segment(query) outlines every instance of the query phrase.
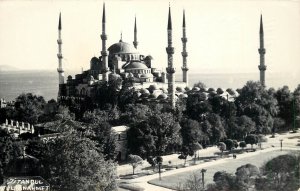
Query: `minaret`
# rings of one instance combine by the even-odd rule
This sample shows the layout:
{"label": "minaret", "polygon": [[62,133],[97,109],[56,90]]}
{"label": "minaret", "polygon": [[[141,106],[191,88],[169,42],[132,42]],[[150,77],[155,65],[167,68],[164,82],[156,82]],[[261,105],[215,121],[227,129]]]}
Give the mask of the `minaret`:
{"label": "minaret", "polygon": [[169,6],[168,24],[167,30],[168,38],[168,46],[166,49],[167,55],[168,53],[168,66],[166,69],[166,70],[168,74],[168,93],[170,97],[171,101],[172,108],[175,109],[175,77],[174,72],[175,74],[175,69],[173,66],[173,59],[174,49],[172,46],[172,30],[171,11]]}
{"label": "minaret", "polygon": [[266,51],[264,47],[264,36],[263,25],[262,16],[261,14],[260,25],[260,29],[259,33],[260,39],[260,49],[259,47],[258,51],[260,55],[260,65],[258,67],[260,71],[260,82],[263,87],[265,87],[265,71],[267,67],[266,68],[265,61],[265,53]]}
{"label": "minaret", "polygon": [[138,42],[137,39],[137,31],[136,20],[136,16],[135,18],[134,31],[134,39],[133,44],[136,49],[137,49]]}
{"label": "minaret", "polygon": [[105,6],[105,4],[103,4],[103,8],[102,25],[102,32],[101,36],[102,42],[102,49],[101,53],[102,57],[102,65],[103,67],[102,80],[106,82],[108,81],[108,60],[106,48],[106,43],[107,37],[105,28],[106,24]]}
{"label": "minaret", "polygon": [[[63,83],[64,85],[64,71],[62,67],[62,57],[63,59],[62,52],[62,46],[61,31],[62,27],[61,22],[61,12],[59,16],[58,33],[58,41],[57,39],[58,47],[58,55],[57,53],[58,61],[58,66],[57,70],[59,78],[59,85],[60,87]],[[61,89],[59,86],[59,97],[61,94]]]}
{"label": "minaret", "polygon": [[188,85],[188,78],[187,71],[189,70],[187,66],[187,58],[188,54],[186,50],[186,42],[187,44],[186,32],[185,15],[185,11],[183,11],[183,23],[182,27],[183,35],[181,39],[182,40],[183,50],[181,53],[182,54],[183,64],[182,68],[183,76],[183,82],[187,83],[186,84],[187,87]]}

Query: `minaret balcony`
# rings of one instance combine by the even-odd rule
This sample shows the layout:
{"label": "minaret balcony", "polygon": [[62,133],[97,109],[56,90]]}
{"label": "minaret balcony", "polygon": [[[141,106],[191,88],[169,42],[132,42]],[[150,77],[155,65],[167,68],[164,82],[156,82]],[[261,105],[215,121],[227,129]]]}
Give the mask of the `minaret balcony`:
{"label": "minaret balcony", "polygon": [[102,40],[107,40],[107,35],[105,34],[101,34],[100,36]]}
{"label": "minaret balcony", "polygon": [[172,74],[175,73],[176,69],[175,71],[175,68],[171,67],[167,67],[166,70],[168,74]]}
{"label": "minaret balcony", "polygon": [[57,56],[59,59],[62,59],[63,57],[61,53],[58,53]]}
{"label": "minaret balcony", "polygon": [[188,55],[188,53],[186,52],[181,52],[181,53],[183,57],[187,57]]}
{"label": "minaret balcony", "polygon": [[188,71],[190,69],[187,67],[181,67],[182,71]]}
{"label": "minaret balcony", "polygon": [[57,42],[58,44],[62,44],[62,40],[60,39],[58,39]]}
{"label": "minaret balcony", "polygon": [[260,71],[265,71],[267,67],[266,65],[259,65],[258,67]]}
{"label": "minaret balcony", "polygon": [[259,54],[265,54],[266,52],[265,48],[259,48],[258,50]]}
{"label": "minaret balcony", "polygon": [[107,56],[107,54],[108,56],[107,51],[101,51],[101,55],[103,56]]}
{"label": "minaret balcony", "polygon": [[167,54],[174,54],[174,48],[172,47],[167,47],[166,50]]}
{"label": "minaret balcony", "polygon": [[59,73],[63,73],[65,71],[61,68],[57,68],[57,72]]}
{"label": "minaret balcony", "polygon": [[180,39],[183,41],[181,42],[186,43],[187,42],[187,38],[184,37]]}

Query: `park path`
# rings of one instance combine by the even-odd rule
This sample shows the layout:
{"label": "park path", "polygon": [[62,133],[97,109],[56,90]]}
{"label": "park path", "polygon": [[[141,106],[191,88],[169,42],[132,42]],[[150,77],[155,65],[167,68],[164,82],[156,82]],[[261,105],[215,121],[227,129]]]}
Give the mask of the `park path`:
{"label": "park path", "polygon": [[[268,141],[265,143],[263,143],[263,150],[258,150],[255,152],[251,152],[238,155],[238,159],[234,160],[231,158],[227,158],[221,159],[214,161],[203,163],[196,165],[178,169],[173,170],[162,173],[162,178],[169,176],[174,175],[181,173],[189,173],[193,171],[202,169],[203,168],[211,168],[215,166],[219,165],[223,163],[228,163],[236,161],[236,160],[240,161],[244,160],[245,162],[247,158],[263,154],[264,153],[273,151],[280,150],[280,140],[283,140],[283,150],[292,150],[297,149],[298,151],[300,147],[295,148],[297,143],[298,145],[300,138],[300,133],[299,133],[289,134],[289,133],[278,135],[274,138],[270,138],[269,139],[270,135],[267,136]],[[148,181],[158,178],[158,174],[155,174],[124,181],[125,182],[139,186],[145,189],[145,191],[160,191],[171,190],[162,187],[149,184]],[[213,147],[206,149],[199,151],[200,156],[213,156],[216,151],[218,151],[217,147]],[[165,156],[164,161],[167,162],[166,159],[170,159],[173,163],[172,159],[177,159],[173,161],[178,163],[178,155]],[[234,171],[236,168],[235,166],[234,169],[228,169],[228,172]],[[296,137],[290,140],[289,137]],[[214,173],[218,170],[214,170],[216,171],[210,173]]]}

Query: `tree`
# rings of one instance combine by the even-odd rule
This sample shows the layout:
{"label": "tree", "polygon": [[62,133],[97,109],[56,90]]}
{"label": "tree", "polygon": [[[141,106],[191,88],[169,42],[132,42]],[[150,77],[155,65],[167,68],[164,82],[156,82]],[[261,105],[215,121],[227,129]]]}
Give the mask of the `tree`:
{"label": "tree", "polygon": [[50,142],[46,143],[49,150],[46,152],[42,152],[41,160],[42,160],[45,170],[41,177],[45,178],[51,185],[51,189],[56,190],[64,190],[68,191],[79,190],[84,190],[88,191],[93,190],[116,190],[115,174],[116,170],[116,164],[109,160],[105,161],[103,155],[92,140],[82,136],[74,131],[71,132],[62,134],[64,135],[57,138]]}
{"label": "tree", "polygon": [[115,160],[117,154],[116,149],[117,141],[117,137],[115,133],[113,132],[110,124],[106,122],[102,122],[104,123],[93,124],[88,126],[88,130],[85,130],[85,134],[92,140],[96,142],[96,146],[101,149],[101,150],[104,155],[106,160],[113,159],[111,160]]}
{"label": "tree", "polygon": [[25,94],[23,93],[16,98],[15,105],[14,103],[17,119],[20,121],[28,122],[31,124],[35,124],[38,122],[39,118],[43,113],[44,105],[45,107],[46,103],[43,97],[41,96],[34,95],[30,93]]}
{"label": "tree", "polygon": [[223,142],[219,142],[218,146],[221,152],[221,158],[223,155],[223,153],[226,149],[226,144]]}
{"label": "tree", "polygon": [[224,142],[226,146],[226,150],[230,151],[234,148],[234,144],[233,140],[229,139],[226,139]]}
{"label": "tree", "polygon": [[180,182],[176,188],[176,190],[180,191],[184,191],[188,190],[193,191],[203,191],[206,189],[204,188],[203,187],[202,179],[201,175],[194,172],[183,182]]}
{"label": "tree", "polygon": [[196,164],[196,152],[201,149],[203,149],[202,145],[201,145],[197,142],[193,143],[192,144],[191,148],[192,152],[193,156],[194,154],[194,164]]}
{"label": "tree", "polygon": [[249,117],[245,115],[243,115],[241,116],[236,118],[236,122],[234,127],[233,129],[234,137],[239,140],[241,140],[245,139],[246,135],[250,133],[255,131],[255,122]]}
{"label": "tree", "polygon": [[208,115],[208,121],[211,125],[211,136],[209,138],[211,142],[212,143],[214,144],[219,142],[221,140],[227,137],[226,136],[226,135],[224,127],[222,123],[221,118],[219,115],[213,113]]}
{"label": "tree", "polygon": [[283,86],[283,87],[278,89],[275,94],[275,96],[278,102],[279,111],[278,116],[279,117],[283,119],[287,125],[291,125],[293,120],[293,103],[292,105],[293,99],[292,94],[290,91],[288,86]]}
{"label": "tree", "polygon": [[279,112],[277,100],[275,98],[273,90],[267,90],[258,82],[248,81],[244,87],[240,91],[240,95],[236,98],[235,102],[237,106],[238,116],[246,115],[252,119],[256,124],[256,132],[261,133],[270,133],[273,126],[273,119]]}
{"label": "tree", "polygon": [[129,159],[128,161],[131,166],[132,166],[133,170],[133,176],[135,172],[135,170],[138,166],[143,164],[143,160],[140,156],[136,155],[132,155],[130,154],[128,158]]}
{"label": "tree", "polygon": [[182,138],[182,146],[186,146],[190,149],[188,150],[194,150],[190,147],[195,143],[201,142],[203,139],[203,133],[200,126],[199,122],[194,120],[188,119],[186,119],[186,118],[182,120],[181,125],[181,130],[180,130]]}
{"label": "tree", "polygon": [[255,166],[251,164],[247,164],[242,166],[241,166],[236,169],[236,174],[235,172],[236,178],[236,183],[239,188],[239,190],[248,190],[255,186],[255,180],[260,174],[260,173],[259,169]]}
{"label": "tree", "polygon": [[215,173],[213,177],[214,184],[208,185],[208,187],[207,191],[229,191],[227,190],[234,191],[238,191],[235,182],[235,177],[231,174],[224,171],[219,171]]}
{"label": "tree", "polygon": [[244,150],[244,149],[247,145],[245,141],[241,141],[239,144],[240,147]]}
{"label": "tree", "polygon": [[137,154],[143,158],[147,158],[149,156],[159,156],[168,153],[174,152],[181,144],[180,127],[179,123],[175,121],[173,114],[165,112],[161,113],[157,112],[152,114],[144,121],[139,122],[130,124],[132,125],[128,132],[128,146],[130,154]]}
{"label": "tree", "polygon": [[258,139],[256,135],[252,134],[251,134],[247,136],[246,135],[245,142],[246,144],[250,144],[252,149],[253,149],[253,144],[257,144],[258,143]]}
{"label": "tree", "polygon": [[300,160],[299,156],[293,155],[281,155],[268,161],[262,168],[262,176],[257,180],[256,184],[257,190],[292,190],[296,190],[300,187],[299,176],[299,165]]}

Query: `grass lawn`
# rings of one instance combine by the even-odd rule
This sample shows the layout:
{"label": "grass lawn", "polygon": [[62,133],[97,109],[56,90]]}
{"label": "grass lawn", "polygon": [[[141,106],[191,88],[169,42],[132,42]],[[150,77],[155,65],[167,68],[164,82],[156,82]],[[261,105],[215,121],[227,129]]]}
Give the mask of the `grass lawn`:
{"label": "grass lawn", "polygon": [[[261,167],[267,161],[280,155],[289,154],[287,153],[291,153],[294,151],[271,151],[252,156],[251,156],[239,159],[239,154],[236,159],[229,160],[222,163],[217,163],[204,168],[207,169],[207,170],[205,174],[205,184],[213,183],[213,177],[216,171],[225,171],[231,173],[235,173],[236,169],[241,166],[250,163],[257,166],[257,167]],[[201,168],[200,169],[168,176],[163,176],[163,173],[162,176],[162,180],[156,179],[149,181],[150,184],[152,184],[172,189],[176,189],[176,188],[180,182],[184,183],[187,178],[194,172],[200,174]]]}

